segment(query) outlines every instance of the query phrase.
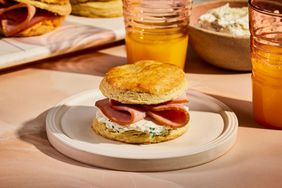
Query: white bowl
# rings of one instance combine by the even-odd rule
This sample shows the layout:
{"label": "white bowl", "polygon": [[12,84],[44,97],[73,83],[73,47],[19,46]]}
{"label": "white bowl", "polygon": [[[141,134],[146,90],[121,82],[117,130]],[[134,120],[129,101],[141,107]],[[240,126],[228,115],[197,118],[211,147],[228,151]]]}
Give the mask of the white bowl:
{"label": "white bowl", "polygon": [[192,13],[190,20],[189,31],[189,41],[191,44],[193,50],[204,60],[209,63],[222,68],[240,71],[251,71],[250,50],[250,36],[234,36],[231,34],[222,33],[209,30],[201,28],[198,23],[199,17],[211,9],[219,7],[229,3],[231,7],[247,7],[247,1],[223,0],[219,1],[214,1],[202,3],[197,4],[193,6]]}

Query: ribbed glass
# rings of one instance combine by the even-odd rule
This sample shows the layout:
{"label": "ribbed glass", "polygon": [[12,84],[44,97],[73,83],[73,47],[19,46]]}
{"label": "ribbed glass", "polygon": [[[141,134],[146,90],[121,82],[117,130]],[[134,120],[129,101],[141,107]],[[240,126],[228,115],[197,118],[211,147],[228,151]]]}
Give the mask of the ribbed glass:
{"label": "ribbed glass", "polygon": [[[187,31],[188,27],[192,4],[192,0],[123,0],[123,5],[126,33],[126,40],[127,54],[129,63],[133,63],[138,60],[147,59],[151,59],[176,64],[175,61],[185,61],[188,39],[188,35]],[[176,47],[179,50],[178,55],[183,56],[179,59],[174,57],[172,53],[176,53]],[[162,58],[155,53],[163,53]],[[186,62],[180,62],[183,64]],[[163,45],[163,48],[160,46]]]}
{"label": "ribbed glass", "polygon": [[249,0],[250,27],[251,37],[251,55],[253,70],[252,68],[253,91],[253,111],[256,121],[264,125],[275,128],[282,128],[282,113],[280,109],[282,105],[282,32],[282,1],[272,0]]}

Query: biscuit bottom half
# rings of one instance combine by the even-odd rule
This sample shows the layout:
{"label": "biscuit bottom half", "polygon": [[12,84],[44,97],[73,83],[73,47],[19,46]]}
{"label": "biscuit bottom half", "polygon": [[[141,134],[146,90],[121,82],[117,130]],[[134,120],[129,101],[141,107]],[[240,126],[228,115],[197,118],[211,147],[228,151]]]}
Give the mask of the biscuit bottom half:
{"label": "biscuit bottom half", "polygon": [[33,26],[17,34],[17,36],[21,37],[25,37],[36,36],[44,34],[48,32],[52,31],[61,25],[61,24],[65,18],[65,16],[57,16],[51,19],[45,20],[36,24]]}
{"label": "biscuit bottom half", "polygon": [[92,125],[92,129],[98,134],[104,137],[109,139],[127,143],[136,144],[146,144],[157,143],[166,141],[174,139],[182,135],[187,131],[189,123],[182,127],[169,130],[167,134],[163,135],[158,135],[152,136],[149,134],[144,132],[138,131],[132,131],[117,132],[113,130],[107,128],[104,123],[100,122],[95,118],[93,121]]}

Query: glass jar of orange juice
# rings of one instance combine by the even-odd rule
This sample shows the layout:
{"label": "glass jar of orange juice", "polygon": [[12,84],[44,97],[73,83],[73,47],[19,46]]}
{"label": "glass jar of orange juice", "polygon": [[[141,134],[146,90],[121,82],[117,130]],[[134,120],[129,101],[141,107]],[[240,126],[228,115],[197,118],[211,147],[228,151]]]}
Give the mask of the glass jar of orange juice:
{"label": "glass jar of orange juice", "polygon": [[133,63],[139,60],[154,60],[174,64],[182,68],[185,66],[186,57],[188,42],[188,34],[187,30],[188,26],[192,0],[123,0],[124,13],[126,32],[126,39],[125,37],[128,63]]}
{"label": "glass jar of orange juice", "polygon": [[259,123],[268,127],[282,129],[282,52],[282,1],[272,0],[249,0],[250,25],[251,37],[251,56],[253,69],[252,70],[253,94],[253,112],[255,120]]}

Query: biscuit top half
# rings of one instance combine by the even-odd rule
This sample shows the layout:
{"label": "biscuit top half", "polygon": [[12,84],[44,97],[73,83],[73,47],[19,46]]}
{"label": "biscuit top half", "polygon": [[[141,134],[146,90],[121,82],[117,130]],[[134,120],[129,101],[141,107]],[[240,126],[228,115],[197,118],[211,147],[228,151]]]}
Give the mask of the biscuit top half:
{"label": "biscuit top half", "polygon": [[118,101],[127,104],[156,104],[168,101],[176,98],[184,93],[187,87],[187,84],[183,70],[174,65],[159,62],[148,60],[144,60],[133,64],[128,64],[112,68],[109,72],[107,72],[105,77],[102,81],[100,85],[100,89],[103,94],[107,97]]}

